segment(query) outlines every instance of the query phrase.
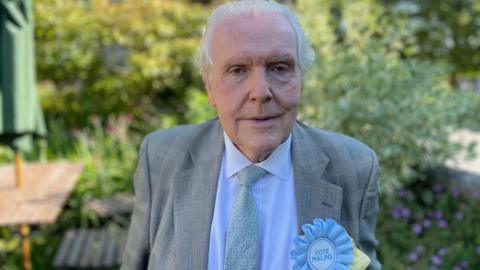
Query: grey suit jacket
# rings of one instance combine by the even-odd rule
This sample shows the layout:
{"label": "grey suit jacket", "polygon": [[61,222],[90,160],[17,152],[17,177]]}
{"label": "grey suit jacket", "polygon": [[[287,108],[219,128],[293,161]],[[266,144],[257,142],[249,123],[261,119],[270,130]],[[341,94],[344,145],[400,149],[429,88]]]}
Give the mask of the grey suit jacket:
{"label": "grey suit jacket", "polygon": [[[146,269],[158,270],[163,269],[207,269],[210,231],[215,201],[217,184],[224,147],[223,130],[217,119],[198,125],[180,126],[154,132],[146,137],[141,147],[138,165],[134,179],[136,202],[129,231],[121,269],[127,270]],[[292,152],[299,231],[302,224],[312,223],[315,218],[331,218],[342,224],[356,243],[372,260],[369,269],[380,269],[380,265],[376,258],[375,247],[377,243],[374,233],[378,208],[377,177],[380,171],[375,153],[365,145],[347,136],[312,128],[297,122],[292,130]]]}

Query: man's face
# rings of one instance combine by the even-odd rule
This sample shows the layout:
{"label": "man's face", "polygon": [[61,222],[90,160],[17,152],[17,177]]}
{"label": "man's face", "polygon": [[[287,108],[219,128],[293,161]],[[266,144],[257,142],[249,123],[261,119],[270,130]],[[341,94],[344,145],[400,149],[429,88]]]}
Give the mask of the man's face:
{"label": "man's face", "polygon": [[296,47],[296,38],[293,30],[288,21],[279,15],[272,13],[266,13],[254,16],[232,17],[221,20],[215,27],[212,43],[212,56],[213,64],[209,78],[204,78],[208,94],[210,104],[217,109],[220,121],[227,135],[242,153],[253,162],[258,162],[265,159],[287,138],[291,131],[296,118],[300,96],[301,80],[301,74],[298,63]]}

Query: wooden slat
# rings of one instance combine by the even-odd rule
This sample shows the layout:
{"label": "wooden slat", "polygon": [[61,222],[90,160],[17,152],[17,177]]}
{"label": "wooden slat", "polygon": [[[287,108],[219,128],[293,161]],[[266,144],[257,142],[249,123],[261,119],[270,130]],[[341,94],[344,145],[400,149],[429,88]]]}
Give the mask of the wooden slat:
{"label": "wooden slat", "polygon": [[95,240],[98,235],[98,231],[96,230],[87,230],[86,237],[81,256],[80,256],[78,265],[75,266],[86,267],[90,266],[91,259],[91,255],[92,247],[94,244]]}
{"label": "wooden slat", "polygon": [[87,267],[93,267],[93,266],[98,259],[100,243],[102,232],[101,230],[93,230],[95,236],[88,252],[89,255],[87,261],[86,259]]}
{"label": "wooden slat", "polygon": [[134,199],[133,195],[121,193],[116,195],[112,198],[100,199],[93,200],[85,205],[86,207],[94,212],[101,217],[110,217],[126,213],[130,213],[133,211]]}
{"label": "wooden slat", "polygon": [[53,263],[55,267],[60,267],[65,266],[67,261],[68,255],[70,251],[74,241],[74,237],[76,232],[74,230],[70,230],[65,233],[60,246],[58,250],[54,259],[54,263]]}
{"label": "wooden slat", "polygon": [[113,265],[115,260],[116,243],[118,238],[119,238],[119,230],[113,228],[108,230],[108,242],[106,246],[105,258],[104,263],[104,267],[108,267]]}
{"label": "wooden slat", "polygon": [[90,268],[109,267],[116,266],[121,264],[123,252],[125,245],[127,230],[115,228],[103,229],[88,229],[70,230],[66,232],[64,237],[55,257],[54,262],[54,267],[83,268]]}
{"label": "wooden slat", "polygon": [[93,267],[98,267],[102,266],[102,264],[105,242],[106,242],[107,234],[106,229],[102,229],[100,232],[100,237],[99,235],[98,244],[95,253],[95,257],[93,257],[90,266]]}
{"label": "wooden slat", "polygon": [[24,164],[23,168],[24,180],[24,187],[20,189],[15,188],[14,169],[13,164],[0,166],[0,206],[2,210],[0,212],[0,226],[15,225],[47,224],[55,222],[64,204],[75,184],[82,170],[83,165],[78,163],[54,162],[45,164],[39,163]]}
{"label": "wooden slat", "polygon": [[121,265],[123,257],[123,255],[126,243],[127,235],[127,231],[126,229],[122,229],[119,234],[118,242],[116,244],[116,263],[117,265]]}
{"label": "wooden slat", "polygon": [[84,229],[80,229],[74,238],[74,242],[69,255],[66,265],[68,267],[73,267],[78,265],[79,264],[79,260],[83,249],[83,246],[84,238],[86,234],[86,230]]}

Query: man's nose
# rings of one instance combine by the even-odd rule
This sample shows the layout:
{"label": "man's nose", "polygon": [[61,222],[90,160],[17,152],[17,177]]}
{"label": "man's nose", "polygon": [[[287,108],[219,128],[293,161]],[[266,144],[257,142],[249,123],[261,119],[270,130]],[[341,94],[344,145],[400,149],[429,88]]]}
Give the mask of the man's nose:
{"label": "man's nose", "polygon": [[269,102],[272,98],[272,93],[266,71],[263,67],[258,67],[253,70],[249,79],[249,96],[252,101]]}

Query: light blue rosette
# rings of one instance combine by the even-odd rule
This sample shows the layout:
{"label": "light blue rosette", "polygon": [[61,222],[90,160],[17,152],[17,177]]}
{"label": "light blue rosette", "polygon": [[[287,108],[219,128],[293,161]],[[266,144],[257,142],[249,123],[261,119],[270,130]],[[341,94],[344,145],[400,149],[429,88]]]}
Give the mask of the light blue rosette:
{"label": "light blue rosette", "polygon": [[291,253],[291,257],[295,262],[293,266],[293,270],[350,270],[349,266],[353,263],[353,249],[352,242],[347,232],[342,226],[331,219],[315,219],[313,224],[305,224],[301,226],[305,235],[297,236],[294,240],[295,247]]}

